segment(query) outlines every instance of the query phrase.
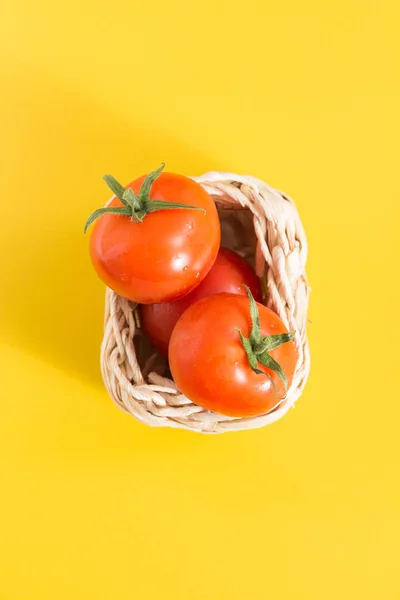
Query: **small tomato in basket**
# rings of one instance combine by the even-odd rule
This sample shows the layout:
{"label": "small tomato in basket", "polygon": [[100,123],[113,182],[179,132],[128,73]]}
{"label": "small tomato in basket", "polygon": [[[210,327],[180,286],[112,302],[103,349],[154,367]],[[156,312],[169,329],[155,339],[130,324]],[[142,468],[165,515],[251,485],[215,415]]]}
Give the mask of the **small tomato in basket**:
{"label": "small tomato in basket", "polygon": [[220,240],[220,228],[217,210],[211,197],[198,183],[187,177],[163,172],[164,165],[157,170],[132,182],[125,188],[110,175],[106,175],[104,179],[115,195],[105,207],[97,210],[88,219],[85,229],[95,220],[90,241],[90,256],[97,274],[114,292],[130,300],[141,303],[157,303],[170,301],[185,295],[197,286],[210,270],[217,256]]}
{"label": "small tomato in basket", "polygon": [[260,281],[247,261],[230,249],[221,248],[214,264],[205,278],[192,292],[173,302],[157,304],[149,304],[141,306],[141,320],[144,331],[157,349],[164,354],[168,354],[168,347],[172,332],[179,318],[187,308],[199,300],[211,295],[225,292],[236,294],[247,295],[243,283],[249,287],[256,301],[261,301],[262,295]]}
{"label": "small tomato in basket", "polygon": [[170,369],[175,382],[182,393],[195,403],[210,410],[233,417],[250,417],[268,412],[280,403],[291,384],[295,370],[297,354],[293,341],[294,333],[289,333],[278,315],[263,305],[257,304],[247,287],[248,298],[240,295],[220,294],[209,296],[195,303],[184,312],[173,331],[169,347],[169,359]]}

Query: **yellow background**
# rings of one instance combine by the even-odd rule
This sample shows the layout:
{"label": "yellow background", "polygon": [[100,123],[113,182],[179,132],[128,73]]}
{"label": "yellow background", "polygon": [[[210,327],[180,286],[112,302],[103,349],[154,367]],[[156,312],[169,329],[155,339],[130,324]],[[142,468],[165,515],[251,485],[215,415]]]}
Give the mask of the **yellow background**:
{"label": "yellow background", "polygon": [[[399,391],[399,128],[398,34],[400,10],[396,0],[283,1],[257,0],[154,1],[102,0],[17,0],[8,3],[0,22],[1,74],[1,192],[0,245],[1,266],[0,593],[1,600],[111,600],[129,598],[144,600],[309,600],[399,598],[398,559],[400,486],[398,469]],[[253,174],[290,193],[296,201],[308,235],[310,250],[308,272],[312,289],[309,334],[313,361],[310,381],[298,405],[284,420],[264,430],[212,437],[171,430],[146,428],[116,409],[104,391],[98,368],[103,312],[103,287],[91,269],[82,229],[86,216],[109,198],[101,176],[108,171],[124,182],[157,166],[164,159],[169,170],[196,175],[212,168]]]}

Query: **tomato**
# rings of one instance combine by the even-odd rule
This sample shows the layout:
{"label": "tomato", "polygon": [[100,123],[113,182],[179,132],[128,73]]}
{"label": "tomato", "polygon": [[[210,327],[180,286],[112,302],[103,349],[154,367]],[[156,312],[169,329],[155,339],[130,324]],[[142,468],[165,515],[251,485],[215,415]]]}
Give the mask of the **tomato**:
{"label": "tomato", "polygon": [[198,405],[222,414],[237,417],[249,417],[266,413],[277,405],[285,395],[291,384],[295,370],[297,353],[293,341],[294,333],[289,333],[278,316],[264,305],[255,303],[249,293],[249,299],[243,296],[224,293],[207,297],[191,305],[182,315],[173,331],[169,348],[169,362],[172,375],[180,391]]}
{"label": "tomato", "polygon": [[205,278],[191,293],[173,302],[167,303],[142,305],[141,310],[141,319],[143,328],[155,347],[163,354],[167,354],[169,342],[173,329],[182,313],[191,305],[197,301],[210,295],[225,292],[247,295],[243,284],[248,285],[256,301],[261,301],[262,297],[260,281],[247,261],[230,249],[221,248],[214,264]]}
{"label": "tomato", "polygon": [[218,252],[220,240],[220,227],[216,207],[210,195],[196,182],[184,176],[170,173],[162,173],[162,167],[148,176],[137,179],[124,188],[111,176],[104,177],[115,195],[104,209],[96,210],[86,223],[86,228],[96,219],[90,238],[90,256],[97,274],[114,292],[130,300],[141,303],[158,303],[172,300],[187,294],[202,281],[212,267]]}

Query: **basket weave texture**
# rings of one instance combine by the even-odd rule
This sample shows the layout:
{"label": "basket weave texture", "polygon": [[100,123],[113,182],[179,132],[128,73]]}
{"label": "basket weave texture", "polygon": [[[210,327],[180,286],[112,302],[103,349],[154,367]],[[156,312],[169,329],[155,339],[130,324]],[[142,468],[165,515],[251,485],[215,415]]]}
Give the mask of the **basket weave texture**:
{"label": "basket weave texture", "polygon": [[296,208],[290,197],[255,178],[227,173],[211,172],[195,178],[214,199],[221,219],[222,245],[230,247],[249,260],[255,267],[258,276],[264,278],[267,291],[265,304],[277,313],[289,331],[296,331],[295,341],[298,356],[295,374],[286,398],[266,414],[248,419],[224,416],[197,406],[182,394],[169,376],[167,361],[151,348],[139,326],[135,313],[136,305],[107,289],[106,298],[104,337],[101,348],[101,366],[104,382],[111,397],[118,407],[148,425],[181,428],[204,433],[219,433],[261,427],[278,420],[290,409],[301,394],[308,377],[310,362],[306,330],[309,289],[305,272],[307,253],[307,240]]}

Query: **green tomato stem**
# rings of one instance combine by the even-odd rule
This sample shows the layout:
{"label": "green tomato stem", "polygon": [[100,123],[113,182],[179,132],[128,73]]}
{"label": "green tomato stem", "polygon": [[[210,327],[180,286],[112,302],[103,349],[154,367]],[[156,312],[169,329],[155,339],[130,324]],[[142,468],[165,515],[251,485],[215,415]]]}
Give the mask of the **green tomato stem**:
{"label": "green tomato stem", "polygon": [[174,202],[157,200],[151,200],[150,197],[151,188],[154,182],[160,175],[166,165],[163,162],[161,167],[147,175],[143,182],[137,195],[129,188],[124,188],[113,176],[108,174],[103,177],[104,181],[114,194],[122,203],[124,207],[116,207],[108,206],[98,209],[91,214],[86,223],[84,229],[85,234],[90,225],[98,218],[105,214],[113,214],[123,216],[130,217],[132,221],[139,223],[143,221],[147,214],[161,210],[174,210],[178,209],[193,210],[198,210],[206,212],[204,208]]}
{"label": "green tomato stem", "polygon": [[265,336],[261,336],[261,330],[259,314],[257,304],[248,286],[244,285],[249,299],[249,305],[251,322],[252,326],[249,338],[245,337],[242,332],[238,330],[242,345],[247,355],[250,367],[257,374],[267,375],[272,382],[276,393],[275,385],[269,374],[258,368],[259,363],[276,373],[281,379],[284,385],[285,391],[287,390],[287,377],[280,365],[268,352],[268,351],[292,340],[295,336],[295,332]]}

